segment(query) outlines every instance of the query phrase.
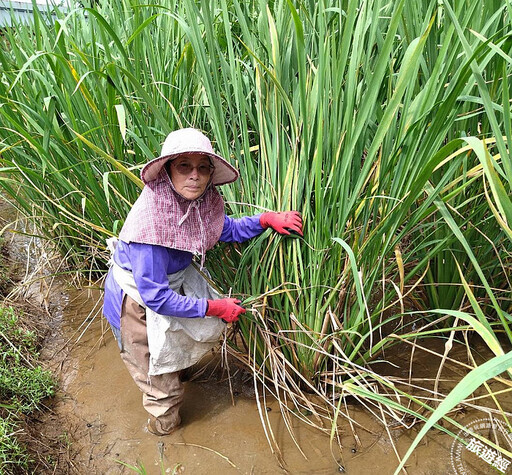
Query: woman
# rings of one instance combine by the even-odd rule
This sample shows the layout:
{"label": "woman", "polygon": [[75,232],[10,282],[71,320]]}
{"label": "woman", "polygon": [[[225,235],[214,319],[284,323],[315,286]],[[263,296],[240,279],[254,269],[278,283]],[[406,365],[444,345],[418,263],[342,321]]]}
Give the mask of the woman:
{"label": "woman", "polygon": [[196,254],[203,268],[206,251],[214,246],[217,241],[242,242],[261,234],[268,226],[282,234],[298,233],[302,235],[302,221],[299,212],[265,213],[233,220],[224,214],[224,202],[215,187],[236,181],[238,173],[228,162],[214,152],[210,140],[197,129],[188,128],[171,132],[164,142],[161,155],[145,165],[140,174],[145,187],[130,211],[118,239],[110,240],[109,246],[113,252],[112,266],[105,282],[104,314],[111,326],[118,342],[122,358],[135,382],[143,393],[143,406],[150,413],[147,429],[157,435],[168,435],[180,425],[179,409],[183,399],[183,386],[178,373],[196,362],[218,342],[227,322],[235,322],[245,310],[235,298],[220,298],[191,263]]}

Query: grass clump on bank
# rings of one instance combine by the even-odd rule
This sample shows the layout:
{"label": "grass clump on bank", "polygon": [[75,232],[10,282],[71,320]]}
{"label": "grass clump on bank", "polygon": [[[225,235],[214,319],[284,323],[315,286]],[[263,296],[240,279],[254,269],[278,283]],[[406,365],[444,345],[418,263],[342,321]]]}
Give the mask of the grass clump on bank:
{"label": "grass clump on bank", "polygon": [[37,349],[38,337],[35,331],[24,328],[21,323],[19,315],[13,307],[0,307],[0,334],[1,338],[0,345],[0,400],[6,401],[17,411],[28,413],[39,408],[39,405],[43,399],[54,395],[54,385],[51,373],[36,365],[35,361],[39,355]]}
{"label": "grass clump on bank", "polygon": [[2,467],[2,473],[9,473],[28,469],[30,459],[25,449],[18,441],[16,437],[16,434],[19,429],[16,422],[12,420],[12,417],[2,418],[0,420],[0,467]]}
{"label": "grass clump on bank", "polygon": [[0,306],[0,415],[0,464],[3,473],[27,473],[30,467],[31,459],[20,437],[24,431],[22,422],[24,418],[40,408],[44,399],[53,395],[55,390],[55,383],[50,372],[43,369],[37,364],[39,337],[36,331],[27,329],[22,322],[21,312],[12,307]]}

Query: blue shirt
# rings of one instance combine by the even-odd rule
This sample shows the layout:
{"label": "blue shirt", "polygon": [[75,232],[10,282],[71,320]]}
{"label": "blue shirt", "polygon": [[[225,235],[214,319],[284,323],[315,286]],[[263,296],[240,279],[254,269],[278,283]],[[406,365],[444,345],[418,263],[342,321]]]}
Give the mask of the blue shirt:
{"label": "blue shirt", "polygon": [[[205,317],[207,305],[206,299],[197,299],[180,295],[169,288],[167,275],[178,272],[191,264],[193,257],[193,253],[155,245],[131,242],[127,243],[119,240],[114,255],[114,261],[125,270],[132,272],[137,288],[146,306],[159,314],[179,317],[192,318]],[[259,222],[260,214],[237,219],[233,219],[225,216],[224,227],[219,240],[225,242],[242,242],[252,238],[262,233],[263,229]],[[115,280],[111,269],[106,277],[103,313],[111,325],[120,329],[120,321],[121,309],[124,293]]]}

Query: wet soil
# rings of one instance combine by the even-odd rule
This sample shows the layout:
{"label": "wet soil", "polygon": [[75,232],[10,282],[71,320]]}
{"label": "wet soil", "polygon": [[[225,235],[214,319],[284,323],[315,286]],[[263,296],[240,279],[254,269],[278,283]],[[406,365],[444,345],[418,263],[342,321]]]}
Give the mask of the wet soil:
{"label": "wet soil", "polygon": [[[406,429],[390,421],[387,431],[371,413],[358,404],[349,404],[348,412],[361,427],[352,427],[344,418],[340,424],[341,452],[335,442],[331,445],[329,436],[292,418],[294,435],[305,456],[296,447],[284,423],[277,402],[269,398],[263,403],[282,454],[283,467],[272,452],[265,436],[251,378],[247,381],[240,370],[232,380],[233,398],[225,372],[213,369],[218,359],[213,358],[199,377],[186,383],[185,401],[182,410],[183,427],[168,437],[156,437],[144,431],[147,417],[141,403],[141,394],[132,381],[120,358],[117,345],[109,329],[99,315],[95,306],[99,294],[90,290],[69,290],[60,294],[66,297],[62,312],[62,338],[69,354],[61,365],[63,378],[62,389],[54,410],[65,418],[74,420],[79,439],[73,443],[77,453],[74,462],[79,473],[132,473],[123,463],[142,466],[151,474],[170,473],[215,474],[265,474],[280,473],[303,474],[368,473],[393,474],[399,462],[395,450],[403,456],[417,433],[417,428]],[[452,467],[453,438],[439,430],[431,430],[406,464],[409,474],[441,474],[455,473]],[[428,387],[436,375],[440,360],[430,353],[416,350],[412,378]],[[410,369],[410,347],[403,346],[390,355],[395,373],[404,376]],[[463,372],[457,365],[447,364],[442,374],[440,390],[445,392],[459,380]],[[464,410],[451,414],[461,425],[488,416],[479,411]],[[486,464],[466,467],[466,473],[497,473]],[[450,354],[464,360],[464,349],[461,345]],[[428,349],[442,353],[443,345],[438,342]]]}
{"label": "wet soil", "polygon": [[[159,473],[162,464],[166,473],[173,473],[173,470],[196,474],[239,473],[286,473],[272,454],[262,426],[251,380],[244,384],[243,378],[235,377],[233,398],[225,375],[211,369],[213,361],[198,379],[186,383],[185,401],[181,411],[183,426],[177,432],[165,437],[156,437],[144,431],[147,418],[141,404],[141,394],[132,381],[120,358],[117,345],[110,331],[98,316],[88,323],[88,327],[62,364],[63,385],[54,410],[65,418],[74,420],[76,432],[80,437],[74,444],[79,451],[74,460],[79,473],[131,473],[120,461],[131,465],[142,464],[148,473]],[[276,438],[281,449],[286,471],[295,474],[310,473],[329,474],[340,473],[339,462],[347,473],[369,473],[377,468],[382,473],[392,473],[398,464],[388,434],[360,408],[354,407],[352,411],[354,417],[372,432],[357,430],[360,442],[359,447],[348,424],[341,430],[343,450],[341,455],[336,447],[331,454],[328,436],[295,420],[294,433],[307,459],[296,448],[283,422],[277,402],[268,399],[265,405]],[[75,340],[85,328],[80,328],[98,294],[83,291],[71,297],[63,309],[63,340]],[[449,437],[438,435],[428,450],[428,457],[439,459],[438,469],[449,464]],[[410,435],[396,429],[392,436],[400,441],[401,454],[410,442]],[[432,473],[432,461],[415,473]],[[411,463],[422,465],[417,455]]]}
{"label": "wet soil", "polygon": [[[51,410],[34,422],[34,432],[40,431],[43,438],[59,441],[58,463],[45,473],[106,474],[135,473],[128,465],[145,469],[148,474],[175,473],[206,474],[266,474],[281,473],[304,474],[366,473],[393,474],[398,464],[398,455],[403,456],[417,433],[416,426],[409,429],[390,423],[387,429],[377,422],[378,417],[360,405],[348,403],[348,412],[357,424],[349,424],[345,418],[340,421],[340,450],[336,442],[331,443],[329,434],[320,432],[292,417],[292,423],[296,444],[290,435],[276,401],[270,398],[257,400],[251,377],[231,366],[233,377],[231,388],[224,371],[214,370],[218,360],[214,357],[197,378],[185,383],[186,392],[182,413],[183,426],[167,437],[157,437],[145,431],[147,416],[141,404],[141,394],[131,379],[120,358],[116,342],[101,315],[100,290],[88,288],[78,289],[64,278],[53,279],[50,293],[45,285],[31,286],[25,296],[39,302],[42,315],[46,304],[53,325],[43,353],[46,363],[61,379],[60,389],[51,404]],[[439,430],[431,430],[407,462],[407,473],[415,474],[457,473],[452,466],[453,438]],[[417,383],[431,386],[439,365],[439,358],[429,353],[416,351],[411,377]],[[410,372],[410,347],[405,344],[386,357],[395,365],[383,364],[402,377]],[[260,417],[260,408],[266,412],[282,456],[282,464],[270,448]],[[455,365],[448,365],[443,372],[443,391],[454,385],[464,372]],[[479,411],[466,410],[452,415],[463,425],[487,415]],[[500,473],[475,459],[465,466],[467,474],[486,473]],[[433,349],[442,353],[442,345],[438,342]]]}

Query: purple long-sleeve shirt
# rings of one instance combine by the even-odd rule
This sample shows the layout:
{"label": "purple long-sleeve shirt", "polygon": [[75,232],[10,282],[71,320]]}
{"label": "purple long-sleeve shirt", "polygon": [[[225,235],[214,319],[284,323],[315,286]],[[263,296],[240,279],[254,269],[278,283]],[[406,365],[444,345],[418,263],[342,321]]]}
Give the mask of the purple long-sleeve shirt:
{"label": "purple long-sleeve shirt", "polygon": [[[193,256],[190,252],[167,248],[162,246],[139,243],[118,241],[113,260],[122,268],[132,272],[137,288],[146,306],[159,314],[190,318],[205,317],[207,304],[206,299],[196,299],[180,295],[169,288],[167,275],[178,272],[191,264]],[[226,216],[222,233],[219,240],[225,242],[242,242],[252,238],[262,233],[263,229],[259,222],[260,214],[237,219],[233,219]],[[120,329],[120,319],[121,309],[124,293],[115,280],[110,269],[105,282],[105,291],[103,313],[111,325]]]}

